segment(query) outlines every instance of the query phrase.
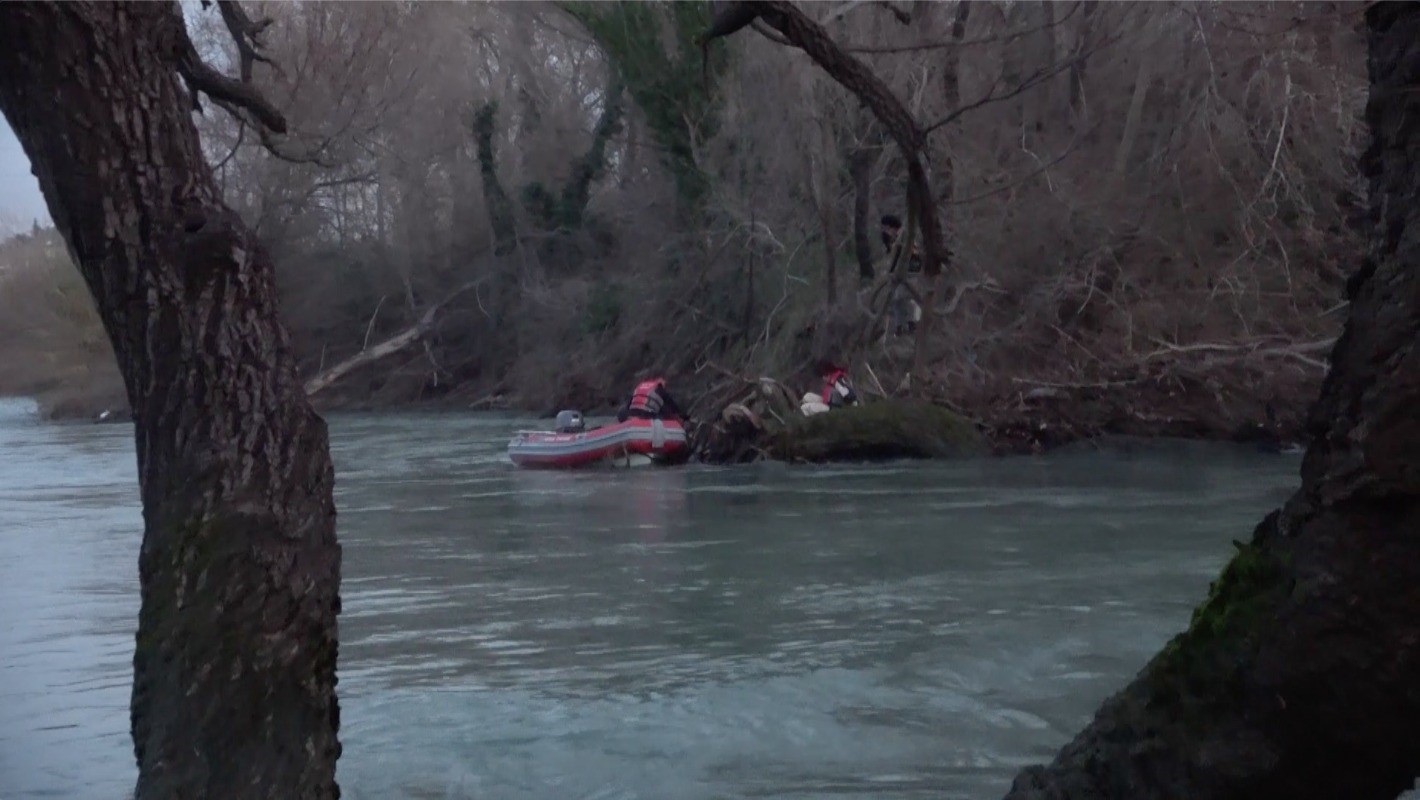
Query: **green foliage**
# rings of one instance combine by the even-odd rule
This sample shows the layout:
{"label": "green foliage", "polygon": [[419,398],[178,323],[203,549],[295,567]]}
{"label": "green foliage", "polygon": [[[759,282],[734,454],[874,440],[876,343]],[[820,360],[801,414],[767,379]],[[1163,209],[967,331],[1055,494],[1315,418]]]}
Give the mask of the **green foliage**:
{"label": "green foliage", "polygon": [[1281,576],[1280,565],[1256,544],[1235,543],[1237,553],[1216,581],[1211,584],[1208,600],[1193,612],[1189,629],[1190,636],[1211,641],[1233,634],[1245,634],[1250,632],[1262,618]]}
{"label": "green foliage", "polygon": [[[574,232],[583,227],[592,184],[605,173],[608,142],[620,129],[624,111],[622,99],[623,87],[619,80],[613,80],[606,92],[603,110],[593,134],[593,139],[587,151],[573,161],[570,178],[559,194],[538,181],[521,188],[520,196],[521,204],[540,230],[552,232]],[[497,175],[496,154],[493,143],[498,105],[494,101],[483,105],[473,118],[471,125],[475,140],[479,166],[492,224],[497,237],[496,254],[505,255],[514,249],[517,239],[516,225],[513,206]]]}
{"label": "green foliage", "polygon": [[713,15],[710,3],[699,0],[683,2],[621,2],[563,2],[559,6],[579,20],[594,37],[619,74],[646,119],[662,152],[662,161],[675,179],[680,210],[685,215],[699,210],[711,183],[695,160],[693,143],[711,138],[718,131],[720,106],[712,85],[725,73],[730,59],[723,43],[715,42],[702,49],[698,38],[710,25]]}
{"label": "green foliage", "polygon": [[522,187],[520,199],[523,207],[543,229],[555,229],[559,227],[560,218],[558,198],[545,186],[540,182],[535,181]]}
{"label": "green foliage", "polygon": [[574,162],[568,183],[564,186],[557,211],[558,226],[569,230],[579,229],[583,223],[592,183],[604,174],[606,166],[607,146],[611,138],[619,132],[624,111],[623,100],[624,86],[619,79],[614,79],[605,94],[603,110],[593,134],[593,139],[587,152]]}
{"label": "green foliage", "polygon": [[524,208],[543,230],[573,232],[583,227],[592,184],[605,173],[608,142],[620,129],[624,111],[622,101],[623,87],[619,81],[613,80],[611,86],[607,89],[602,113],[594,130],[592,140],[587,151],[573,161],[569,180],[557,194],[538,181],[522,187],[521,198]]}
{"label": "green foliage", "polygon": [[1233,542],[1238,551],[1211,586],[1207,600],[1194,610],[1188,630],[1168,643],[1149,669],[1152,700],[1178,709],[1183,718],[1194,719],[1208,703],[1235,691],[1238,666],[1246,662],[1260,634],[1275,617],[1275,610],[1291,589],[1286,557],[1261,543],[1275,527],[1279,512],[1275,511],[1261,523],[1252,543]]}

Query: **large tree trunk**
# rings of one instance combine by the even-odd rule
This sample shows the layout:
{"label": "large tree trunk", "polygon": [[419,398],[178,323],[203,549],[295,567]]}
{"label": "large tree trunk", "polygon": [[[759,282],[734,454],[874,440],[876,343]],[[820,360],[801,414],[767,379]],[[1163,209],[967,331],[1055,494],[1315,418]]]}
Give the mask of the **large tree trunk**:
{"label": "large tree trunk", "polygon": [[854,251],[859,268],[860,283],[871,281],[875,276],[874,261],[871,238],[873,227],[871,220],[871,169],[875,152],[865,146],[856,146],[849,154],[849,169],[854,195],[853,228]]}
{"label": "large tree trunk", "polygon": [[511,200],[507,194],[498,175],[494,138],[498,104],[490,102],[482,105],[473,117],[472,128],[486,205],[495,242],[494,252],[495,256],[508,256],[517,249],[518,240],[515,211]]}
{"label": "large tree trunk", "polygon": [[134,660],[132,731],[139,771],[137,798],[336,798],[336,622],[340,565],[326,428],[304,397],[284,329],[277,319],[274,274],[267,252],[221,199],[190,118],[191,98],[179,85],[176,65],[193,54],[178,4],[15,4],[0,5],[0,105],[31,161],[49,207],[96,301],[122,372],[134,413],[145,530],[140,558],[141,608]]}
{"label": "large tree trunk", "polygon": [[1283,508],[1268,516],[1221,576],[1187,631],[1172,641],[1125,690],[1105,702],[1094,721],[1046,767],[1027,769],[1016,781],[1009,798],[1336,798],[1388,800],[1411,786],[1420,766],[1420,551],[1420,325],[1420,92],[1420,5],[1382,2],[1368,8],[1371,93],[1366,113],[1373,140],[1363,162],[1370,181],[1371,249],[1354,281],[1351,315],[1310,423],[1315,437],[1302,466],[1302,486]]}

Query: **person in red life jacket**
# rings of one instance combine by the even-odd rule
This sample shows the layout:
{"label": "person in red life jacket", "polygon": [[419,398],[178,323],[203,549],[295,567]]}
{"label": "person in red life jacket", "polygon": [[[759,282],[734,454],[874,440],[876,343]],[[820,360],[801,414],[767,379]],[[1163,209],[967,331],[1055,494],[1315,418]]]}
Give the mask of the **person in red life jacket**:
{"label": "person in red life jacket", "polygon": [[617,415],[618,422],[623,422],[630,418],[653,419],[682,419],[684,415],[668,391],[664,379],[652,376],[639,382]]}
{"label": "person in red life jacket", "polygon": [[860,401],[848,375],[847,371],[826,359],[821,359],[818,364],[818,370],[823,382],[820,394],[823,403],[831,408],[860,405]]}

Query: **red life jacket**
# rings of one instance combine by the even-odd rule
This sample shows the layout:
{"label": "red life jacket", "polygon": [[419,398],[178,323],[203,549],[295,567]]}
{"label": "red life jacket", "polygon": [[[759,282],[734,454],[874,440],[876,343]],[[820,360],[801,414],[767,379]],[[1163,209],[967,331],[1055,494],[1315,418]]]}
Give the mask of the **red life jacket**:
{"label": "red life jacket", "polygon": [[632,411],[641,411],[654,416],[660,412],[662,405],[662,400],[658,390],[664,383],[663,379],[656,378],[642,382],[635,387],[629,406]]}
{"label": "red life jacket", "polygon": [[823,388],[821,394],[823,403],[829,405],[835,389],[835,384],[841,379],[847,377],[847,372],[840,368],[835,368],[825,375]]}

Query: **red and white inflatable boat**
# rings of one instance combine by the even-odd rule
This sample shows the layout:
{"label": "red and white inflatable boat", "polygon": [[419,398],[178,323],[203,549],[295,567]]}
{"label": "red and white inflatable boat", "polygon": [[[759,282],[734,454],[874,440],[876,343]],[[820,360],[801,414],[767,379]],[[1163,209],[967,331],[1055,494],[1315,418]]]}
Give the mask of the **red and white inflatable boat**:
{"label": "red and white inflatable boat", "polygon": [[678,463],[689,456],[689,443],[683,426],[676,420],[629,419],[625,421],[576,433],[559,433],[548,431],[520,431],[508,444],[508,455],[513,463],[523,468],[566,469],[604,463],[619,466]]}

